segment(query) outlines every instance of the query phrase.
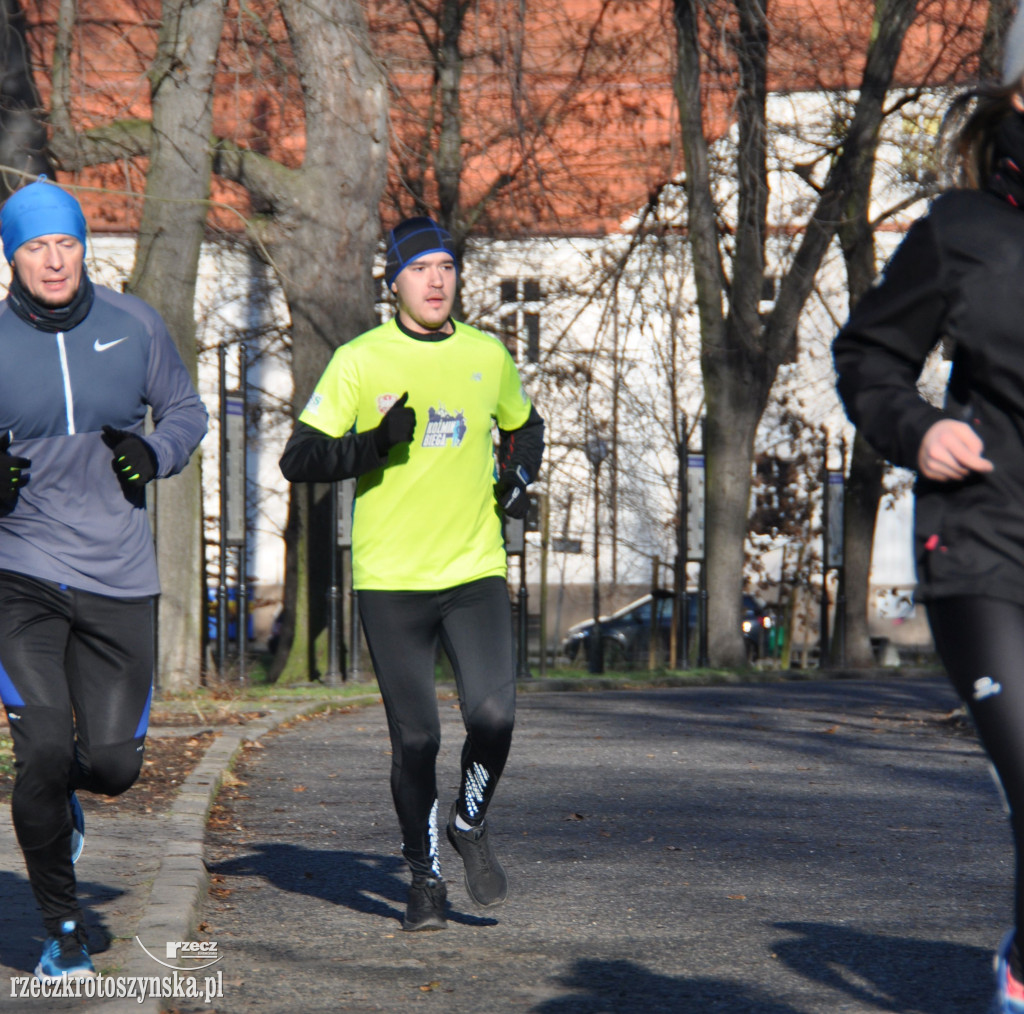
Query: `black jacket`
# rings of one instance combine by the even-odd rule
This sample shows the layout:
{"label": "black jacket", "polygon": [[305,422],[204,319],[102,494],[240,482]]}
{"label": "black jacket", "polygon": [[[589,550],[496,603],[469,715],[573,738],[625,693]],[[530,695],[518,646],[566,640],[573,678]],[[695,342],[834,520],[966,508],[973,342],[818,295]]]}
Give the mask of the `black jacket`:
{"label": "black jacket", "polygon": [[[895,464],[915,469],[918,449],[928,428],[942,417],[968,422],[984,441],[984,454],[996,466],[990,474],[974,474],[960,482],[936,483],[919,476],[916,485],[915,543],[919,599],[983,594],[1024,604],[1024,213],[990,192],[952,191],[937,199],[926,216],[914,224],[888,265],[881,280],[857,305],[833,345],[839,392],[851,420],[874,448]],[[915,386],[927,355],[941,339],[952,349],[953,364],[943,409],[929,405]]]}

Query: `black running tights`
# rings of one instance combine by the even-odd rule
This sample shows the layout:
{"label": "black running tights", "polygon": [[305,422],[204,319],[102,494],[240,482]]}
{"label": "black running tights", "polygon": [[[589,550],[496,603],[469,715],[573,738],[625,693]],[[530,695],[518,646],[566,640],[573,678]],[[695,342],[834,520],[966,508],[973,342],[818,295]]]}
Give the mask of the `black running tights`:
{"label": "black running tights", "polygon": [[1008,601],[983,597],[951,597],[928,603],[927,612],[938,653],[957,692],[970,711],[979,736],[1002,787],[1009,810],[1016,852],[1015,923],[1017,928],[1024,928],[1024,607]]}
{"label": "black running tights", "polygon": [[435,768],[440,745],[440,722],[434,675],[439,640],[453,665],[466,734],[461,757],[461,780],[457,806],[460,814],[471,823],[481,822],[508,757],[514,723],[515,691],[510,610],[506,582],[494,576],[438,592],[358,591],[359,609],[387,715],[392,747],[391,789],[403,839],[403,853],[414,874],[440,876],[437,840],[437,788]]}
{"label": "black running tights", "polygon": [[141,769],[150,702],[153,667],[153,597],[114,599],[7,572],[0,572],[0,692],[7,714],[14,747],[16,778],[11,800],[14,829],[25,858],[30,882],[48,931],[53,933],[65,918],[81,919],[70,852],[71,824],[68,792],[80,789],[112,796],[127,790]]}

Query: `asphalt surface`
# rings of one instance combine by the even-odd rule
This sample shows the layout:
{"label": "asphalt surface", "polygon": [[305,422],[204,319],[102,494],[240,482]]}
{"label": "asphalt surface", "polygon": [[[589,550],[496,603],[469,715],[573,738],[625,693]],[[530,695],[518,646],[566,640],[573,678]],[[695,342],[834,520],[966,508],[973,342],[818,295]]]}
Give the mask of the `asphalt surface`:
{"label": "asphalt surface", "polygon": [[[300,721],[247,749],[207,829],[204,852],[211,885],[194,936],[217,944],[225,995],[211,1004],[178,1003],[179,1014],[315,1014],[319,1012],[609,1014],[656,1011],[803,1014],[890,1012],[983,1014],[991,1000],[991,954],[1010,919],[1013,850],[1001,803],[971,732],[949,715],[956,703],[943,679],[880,679],[637,691],[521,694],[513,753],[491,812],[496,845],[511,875],[511,898],[500,909],[478,909],[465,894],[458,858],[441,837],[452,910],[445,932],[407,934],[399,928],[407,884],[388,787],[389,749],[382,707]],[[446,814],[457,787],[461,726],[456,701],[444,700],[440,813]]]}
{"label": "asphalt surface", "polygon": [[[155,1014],[167,1005],[151,995],[117,996],[116,992],[155,978],[173,977],[175,970],[165,967],[167,942],[192,942],[198,912],[209,886],[202,851],[206,816],[221,780],[243,743],[255,739],[310,707],[284,704],[270,709],[266,716],[246,724],[216,729],[212,742],[167,809],[144,815],[128,809],[100,814],[87,807],[85,850],[76,867],[79,897],[85,912],[90,951],[98,974],[115,987],[115,995],[96,999],[87,995],[59,998],[25,995],[45,937],[10,821],[9,805],[0,805],[0,1011],[93,1014]],[[151,728],[150,736],[185,734],[190,730],[177,727],[166,730]],[[205,986],[200,976],[192,974],[187,962],[173,961],[188,977]],[[173,982],[159,990],[172,993],[181,986]]]}

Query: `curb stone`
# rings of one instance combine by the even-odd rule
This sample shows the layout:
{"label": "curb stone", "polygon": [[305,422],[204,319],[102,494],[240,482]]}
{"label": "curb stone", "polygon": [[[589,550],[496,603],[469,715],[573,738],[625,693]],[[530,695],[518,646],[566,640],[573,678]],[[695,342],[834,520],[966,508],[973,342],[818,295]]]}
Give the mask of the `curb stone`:
{"label": "curb stone", "polygon": [[[142,916],[136,928],[136,937],[151,951],[159,955],[166,942],[191,940],[208,886],[208,875],[203,856],[203,842],[207,817],[224,777],[244,745],[301,716],[324,710],[324,702],[318,701],[282,708],[246,725],[219,732],[187,779],[183,783],[170,809],[168,824],[168,837],[160,867],[152,883]],[[142,1002],[126,998],[103,1004],[103,1014],[158,1014],[177,1004],[173,998],[147,998]],[[173,974],[170,969],[160,967],[138,946],[119,971],[120,976],[147,978]],[[363,704],[380,699],[375,694],[339,701],[341,705]]]}

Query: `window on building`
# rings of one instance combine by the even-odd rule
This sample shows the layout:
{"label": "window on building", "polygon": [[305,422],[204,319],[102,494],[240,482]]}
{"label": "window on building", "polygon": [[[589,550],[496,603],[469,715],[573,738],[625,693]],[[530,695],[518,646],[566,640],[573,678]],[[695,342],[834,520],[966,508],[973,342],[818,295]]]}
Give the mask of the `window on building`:
{"label": "window on building", "polygon": [[505,278],[500,281],[500,294],[501,306],[500,321],[503,339],[514,359],[535,362],[539,361],[540,355],[541,306],[542,292],[539,280],[534,278],[519,279]]}

